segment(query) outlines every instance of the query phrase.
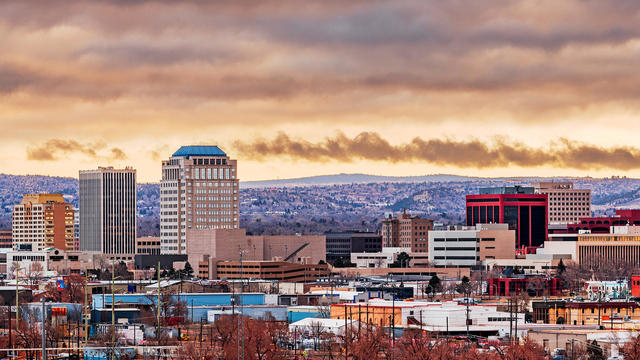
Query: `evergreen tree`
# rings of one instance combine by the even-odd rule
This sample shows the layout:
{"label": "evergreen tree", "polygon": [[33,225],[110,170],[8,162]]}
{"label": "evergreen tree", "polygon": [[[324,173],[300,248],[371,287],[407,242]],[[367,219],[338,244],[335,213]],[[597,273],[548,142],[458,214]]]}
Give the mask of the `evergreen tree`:
{"label": "evergreen tree", "polygon": [[184,267],[183,272],[186,278],[192,278],[193,276],[194,271],[192,267],[188,261],[187,261]]}
{"label": "evergreen tree", "polygon": [[564,264],[562,259],[561,259],[557,266],[557,273],[558,275],[562,275],[566,270],[566,266]]}

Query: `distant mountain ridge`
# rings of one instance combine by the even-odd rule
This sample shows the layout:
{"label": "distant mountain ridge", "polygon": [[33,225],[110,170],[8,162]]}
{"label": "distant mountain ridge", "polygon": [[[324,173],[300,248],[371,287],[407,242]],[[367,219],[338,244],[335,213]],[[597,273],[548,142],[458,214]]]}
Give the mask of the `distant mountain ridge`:
{"label": "distant mountain ridge", "polygon": [[434,174],[415,176],[389,176],[373,175],[357,173],[349,174],[342,173],[338,174],[332,174],[306,177],[294,178],[251,181],[241,181],[240,186],[244,188],[276,187],[291,186],[337,185],[348,184],[352,184],[396,182],[412,183],[433,182],[454,182],[477,181],[502,181],[518,183],[522,183],[538,181],[568,181],[584,179],[593,179],[589,177],[501,177],[495,178],[466,176],[449,174]]}
{"label": "distant mountain ridge", "polygon": [[365,183],[400,182],[440,182],[463,181],[471,181],[479,178],[455,175],[444,174],[440,174],[417,176],[410,176],[402,177],[373,175],[356,173],[352,174],[340,173],[342,174],[333,174],[295,178],[254,181],[241,181],[241,187],[249,188],[289,186],[329,185]]}
{"label": "distant mountain ridge", "polygon": [[[465,195],[477,193],[479,188],[497,186],[526,184],[537,181],[572,181],[577,189],[592,189],[592,210],[595,215],[610,215],[620,208],[640,208],[640,180],[622,177],[600,179],[587,177],[528,177],[488,178],[441,174],[401,177],[360,174],[335,174],[300,178],[240,182],[241,188],[239,195],[241,225],[254,234],[266,233],[279,234],[306,233],[321,233],[325,231],[345,229],[375,230],[379,225],[379,219],[387,212],[397,212],[405,209],[414,214],[427,216],[446,223],[460,223],[464,219]],[[62,193],[74,206],[78,207],[78,182],[75,178],[34,175],[20,175],[0,174],[0,229],[9,229],[11,225],[11,211],[25,193]],[[160,188],[158,183],[141,183],[137,188],[138,236],[159,235],[159,210]]]}

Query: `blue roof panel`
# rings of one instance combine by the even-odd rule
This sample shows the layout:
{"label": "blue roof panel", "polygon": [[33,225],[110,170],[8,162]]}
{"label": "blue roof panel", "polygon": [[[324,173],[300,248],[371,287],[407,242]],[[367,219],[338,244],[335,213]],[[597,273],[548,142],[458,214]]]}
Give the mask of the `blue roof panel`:
{"label": "blue roof panel", "polygon": [[188,158],[192,156],[228,156],[217,146],[183,146],[175,152],[171,157],[184,157]]}

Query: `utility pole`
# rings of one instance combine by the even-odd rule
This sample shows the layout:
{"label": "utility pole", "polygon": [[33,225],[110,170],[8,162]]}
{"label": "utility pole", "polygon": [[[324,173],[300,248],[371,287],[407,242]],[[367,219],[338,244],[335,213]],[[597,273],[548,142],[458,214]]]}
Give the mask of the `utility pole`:
{"label": "utility pole", "polygon": [[[16,342],[17,344],[17,340],[19,328],[19,285],[18,287],[19,279],[19,272],[20,268],[16,268],[16,278],[15,276],[16,284],[16,323],[15,327],[16,331]],[[14,359],[16,358],[15,350],[12,350],[12,354]]]}
{"label": "utility pole", "polygon": [[516,298],[515,305],[515,336],[516,344],[519,344],[518,331],[518,301]]}
{"label": "utility pole", "polygon": [[160,304],[161,306],[160,297],[160,261],[158,261],[157,268],[157,312],[156,317],[157,315],[156,332],[156,339],[158,344],[156,345],[159,345],[160,333]]}
{"label": "utility pole", "polygon": [[392,343],[395,347],[395,292],[393,293],[392,294],[392,336]]}
{"label": "utility pole", "polygon": [[42,316],[41,335],[42,355],[41,359],[44,360],[48,359],[47,358],[46,351],[46,344],[45,323],[46,319],[45,306],[45,300],[44,295],[41,299],[42,307]]}
{"label": "utility pole", "polygon": [[[114,283],[115,278],[114,267],[114,260],[112,257],[111,272],[111,281],[112,303],[112,337],[111,339],[112,345],[115,349],[115,330],[116,332],[115,325],[115,304]],[[111,355],[111,356],[112,360],[114,357],[113,351]]]}
{"label": "utility pole", "polygon": [[111,308],[112,316],[112,325],[111,330],[112,328],[111,344],[113,348],[110,358],[113,360],[115,359],[116,337],[115,318],[115,294],[114,289],[115,275],[115,271],[114,260],[112,257],[111,270],[111,282],[112,304]]}
{"label": "utility pole", "polygon": [[509,319],[510,325],[509,337],[509,341],[510,343],[512,342],[513,334],[513,316],[512,301],[510,297],[508,300],[509,313],[510,315]]}
{"label": "utility pole", "polygon": [[[84,318],[85,324],[85,347],[88,343],[88,314],[89,307],[87,298],[88,294],[87,295],[88,279],[88,272],[85,272],[84,296],[84,309],[83,313],[85,313],[85,320]],[[104,302],[103,305],[104,307]]]}
{"label": "utility pole", "polygon": [[241,341],[241,359],[244,360],[245,356],[244,345],[244,337],[243,314],[243,293],[244,289],[243,268],[242,258],[243,252],[239,251],[240,278],[241,282],[240,299],[240,319]]}

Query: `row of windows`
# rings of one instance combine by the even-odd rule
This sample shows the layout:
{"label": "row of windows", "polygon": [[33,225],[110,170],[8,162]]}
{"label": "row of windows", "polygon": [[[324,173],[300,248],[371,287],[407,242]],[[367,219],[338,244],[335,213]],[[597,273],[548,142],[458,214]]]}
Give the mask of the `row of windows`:
{"label": "row of windows", "polygon": [[238,225],[198,225],[197,224],[196,229],[237,229],[238,227]]}
{"label": "row of windows", "polygon": [[[224,204],[210,203],[207,205],[208,204],[197,203],[195,207],[198,208],[231,208],[232,206],[232,204],[230,203]],[[238,206],[234,202],[233,206],[234,208]],[[189,205],[190,208],[191,206],[191,204],[187,204]]]}
{"label": "row of windows", "polygon": [[[224,196],[216,197],[218,196],[212,197],[202,197],[198,196],[194,198],[197,201],[232,201],[232,197]],[[233,196],[233,200],[237,200],[237,198]]]}
{"label": "row of windows", "polygon": [[233,172],[228,168],[221,169],[215,168],[194,168],[194,179],[206,179],[208,180],[213,179],[215,180],[220,179],[235,179],[235,168]]}

